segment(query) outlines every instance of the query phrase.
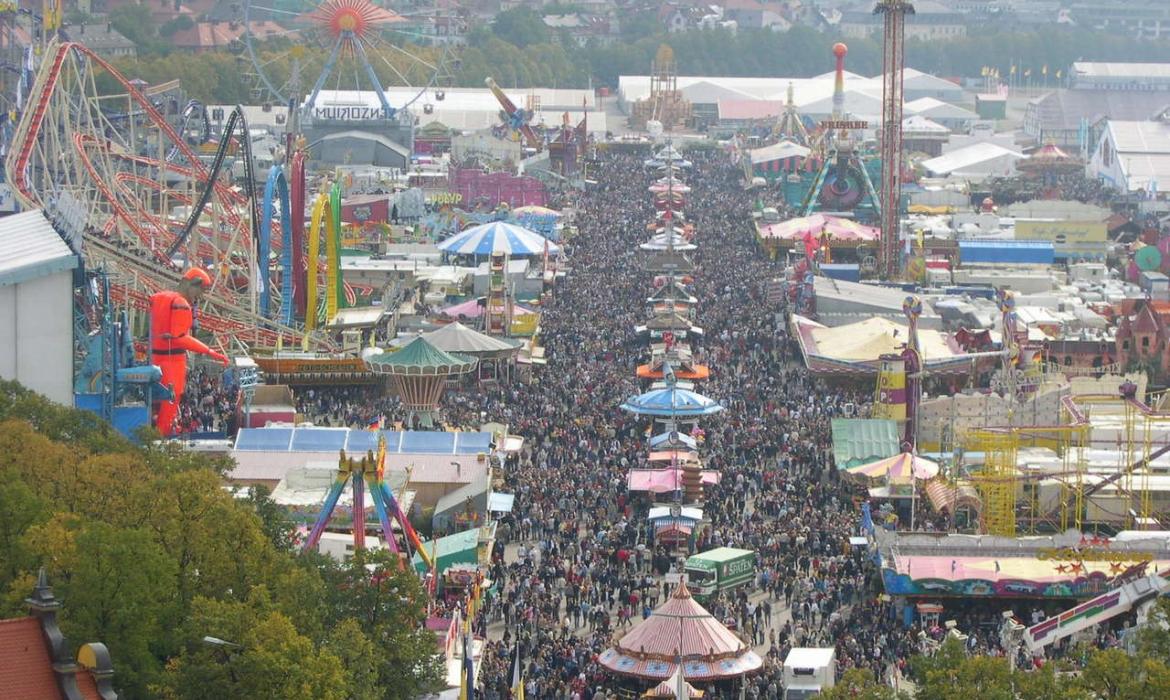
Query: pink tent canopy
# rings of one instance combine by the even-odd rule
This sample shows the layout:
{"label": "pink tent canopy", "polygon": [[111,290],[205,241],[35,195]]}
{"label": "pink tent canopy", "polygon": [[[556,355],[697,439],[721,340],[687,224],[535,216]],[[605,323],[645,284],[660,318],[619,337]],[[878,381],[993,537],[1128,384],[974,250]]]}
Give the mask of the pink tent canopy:
{"label": "pink tent canopy", "polygon": [[771,238],[792,241],[801,241],[808,235],[818,238],[823,234],[828,234],[831,241],[848,241],[852,242],[877,241],[880,237],[880,229],[862,225],[850,219],[819,214],[791,219],[783,222],[759,227],[759,233],[762,238]]}
{"label": "pink tent canopy", "polygon": [[698,461],[698,454],[693,451],[674,451],[669,450],[665,451],[655,451],[650,453],[648,459],[650,462],[663,461],[668,462],[676,459],[680,462],[693,461]]}
{"label": "pink tent canopy", "polygon": [[849,473],[875,479],[888,477],[892,481],[899,482],[909,482],[912,473],[914,478],[921,480],[931,479],[939,474],[939,465],[935,462],[918,456],[908,452],[904,452],[893,457],[851,467],[847,469]]}
{"label": "pink tent canopy", "polygon": [[[634,469],[629,472],[627,482],[629,491],[646,491],[656,493],[665,493],[682,488],[682,469]],[[703,470],[701,474],[701,483],[705,486],[711,486],[720,482],[720,472],[713,470]]]}
{"label": "pink tent canopy", "polygon": [[[450,317],[455,318],[462,316],[469,318],[477,318],[483,314],[484,308],[480,306],[476,299],[471,300],[442,309],[441,313]],[[517,304],[513,308],[513,314],[518,316],[536,313]]]}
{"label": "pink tent canopy", "polygon": [[669,191],[680,193],[687,193],[691,191],[691,187],[687,185],[677,182],[669,184],[656,183],[649,186],[649,191],[653,193],[665,193]]}

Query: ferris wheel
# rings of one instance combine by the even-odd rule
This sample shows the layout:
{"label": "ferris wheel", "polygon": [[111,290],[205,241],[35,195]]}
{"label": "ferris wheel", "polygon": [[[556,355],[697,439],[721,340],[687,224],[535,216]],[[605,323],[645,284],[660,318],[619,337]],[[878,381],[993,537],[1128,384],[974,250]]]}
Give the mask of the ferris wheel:
{"label": "ferris wheel", "polygon": [[[426,17],[400,14],[369,0],[325,0],[319,4],[310,0],[245,0],[242,7],[244,27],[242,60],[253,81],[252,98],[290,106],[304,98],[303,107],[310,112],[323,92],[373,91],[378,97],[380,112],[374,117],[384,119],[402,118],[400,113],[421,100],[433,89],[433,98],[439,101],[459,64],[452,44],[433,45],[434,35],[425,30]],[[310,84],[305,76],[313,76]]]}

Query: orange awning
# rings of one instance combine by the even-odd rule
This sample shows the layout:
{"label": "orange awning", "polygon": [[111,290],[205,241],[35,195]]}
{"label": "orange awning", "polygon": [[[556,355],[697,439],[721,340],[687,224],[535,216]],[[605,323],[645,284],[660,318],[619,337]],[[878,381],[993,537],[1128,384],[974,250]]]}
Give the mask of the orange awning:
{"label": "orange awning", "polygon": [[[705,365],[693,365],[689,371],[678,367],[673,370],[676,378],[687,380],[701,380],[709,378],[709,368]],[[636,373],[637,377],[643,379],[661,379],[665,376],[661,369],[653,370],[649,364],[638,366]]]}

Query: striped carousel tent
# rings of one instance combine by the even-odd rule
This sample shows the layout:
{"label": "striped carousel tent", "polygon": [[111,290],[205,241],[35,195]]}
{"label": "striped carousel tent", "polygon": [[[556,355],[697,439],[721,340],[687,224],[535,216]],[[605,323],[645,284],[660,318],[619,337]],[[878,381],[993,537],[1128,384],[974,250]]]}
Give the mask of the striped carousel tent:
{"label": "striped carousel tent", "polygon": [[448,378],[470,372],[477,366],[478,360],[465,355],[446,352],[437,348],[420,335],[397,351],[372,355],[366,359],[367,367],[374,373],[389,376],[403,406],[409,412],[420,417],[424,426],[431,425]]}
{"label": "striped carousel tent", "polygon": [[620,639],[615,646],[603,652],[597,661],[611,673],[657,682],[671,678],[680,668],[687,681],[704,683],[739,677],[760,671],[764,662],[750,646],[723,625],[709,612],[693,599],[684,582],[676,587],[672,596],[648,617]]}
{"label": "striped carousel tent", "polygon": [[505,253],[512,257],[529,257],[542,255],[547,251],[551,256],[560,253],[560,246],[533,231],[518,225],[501,221],[495,221],[474,226],[452,236],[437,245],[440,250],[450,254],[482,256],[487,256],[493,253]]}

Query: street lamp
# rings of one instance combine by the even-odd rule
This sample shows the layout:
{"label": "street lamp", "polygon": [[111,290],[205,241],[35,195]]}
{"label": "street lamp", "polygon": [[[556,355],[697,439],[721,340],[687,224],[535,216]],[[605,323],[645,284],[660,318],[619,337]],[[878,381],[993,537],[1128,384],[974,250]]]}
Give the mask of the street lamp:
{"label": "street lamp", "polygon": [[233,685],[238,683],[239,681],[233,661],[233,656],[243,650],[243,645],[228,641],[212,636],[204,636],[201,640],[202,643],[208,646],[214,647],[219,651],[223,653],[223,659],[219,663],[227,669],[228,675]]}

